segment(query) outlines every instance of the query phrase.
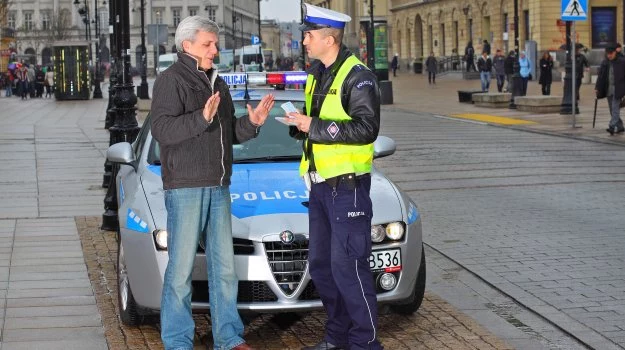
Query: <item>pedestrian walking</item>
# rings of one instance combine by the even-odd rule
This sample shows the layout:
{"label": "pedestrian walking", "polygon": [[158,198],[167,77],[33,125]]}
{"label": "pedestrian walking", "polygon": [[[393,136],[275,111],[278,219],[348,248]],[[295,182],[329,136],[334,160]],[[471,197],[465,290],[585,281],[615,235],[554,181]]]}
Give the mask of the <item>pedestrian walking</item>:
{"label": "pedestrian walking", "polygon": [[310,184],[309,213],[309,247],[308,258],[310,274],[327,313],[326,334],[318,344],[303,348],[309,350],[346,349],[357,350],[378,350],[383,348],[378,340],[376,291],[368,260],[371,250],[371,230],[372,206],[370,195],[373,143],[378,134],[380,119],[380,96],[376,77],[342,42],[345,23],[352,19],[347,15],[305,3],[307,13],[300,28],[305,34],[303,43],[309,56],[315,60],[309,72],[305,90],[306,102],[303,113],[289,113],[298,127],[290,127],[291,136],[304,140],[304,153],[300,166],[300,173]]}
{"label": "pedestrian walking", "polygon": [[45,81],[45,73],[41,70],[40,66],[35,69],[35,91],[36,95],[34,95],[38,98],[42,98],[43,96],[44,87]]}
{"label": "pedestrian walking", "polygon": [[505,65],[506,60],[501,49],[497,49],[495,57],[493,59],[493,67],[495,72],[497,84],[497,89],[500,94],[503,90],[503,87],[506,80]]}
{"label": "pedestrian walking", "polygon": [[608,127],[606,131],[611,135],[623,133],[625,129],[622,119],[620,117],[620,105],[622,100],[625,95],[625,58],[618,55],[615,45],[610,45],[605,50],[606,54],[606,58],[602,61],[595,87],[595,92],[598,99],[606,97],[611,117]]}
{"label": "pedestrian walking", "polygon": [[396,72],[399,66],[398,57],[398,53],[395,53],[395,54],[391,62],[391,67],[393,72],[393,76],[396,77]]}
{"label": "pedestrian walking", "polygon": [[54,73],[52,67],[49,67],[46,73],[45,78],[46,98],[51,98],[54,86]]}
{"label": "pedestrian walking", "polygon": [[489,91],[491,75],[492,67],[492,60],[488,55],[486,51],[484,51],[481,56],[478,60],[477,64],[478,66],[478,70],[480,73],[481,86],[482,92],[487,92]]}
{"label": "pedestrian walking", "polygon": [[466,64],[466,68],[467,72],[474,71],[475,71],[474,61],[474,57],[475,53],[472,43],[470,40],[465,48],[465,52],[464,56]]}
{"label": "pedestrian walking", "polygon": [[540,74],[539,83],[541,86],[542,91],[542,95],[550,95],[550,89],[552,82],[552,76],[553,60],[550,54],[546,50],[539,62],[540,68]]}
{"label": "pedestrian walking", "polygon": [[6,74],[6,84],[5,89],[6,87],[5,93],[5,97],[11,97],[13,94],[13,90],[12,92],[14,81],[14,76],[10,69],[8,70]]}
{"label": "pedestrian walking", "polygon": [[491,54],[491,46],[488,41],[489,40],[483,40],[483,47],[482,51],[487,53],[488,56],[492,55]]}
{"label": "pedestrian walking", "polygon": [[622,47],[621,43],[618,43],[617,41],[616,46],[616,51],[618,56],[623,57],[622,48]]}
{"label": "pedestrian walking", "polygon": [[255,109],[247,106],[248,115],[237,119],[228,86],[218,75],[212,64],[218,53],[219,27],[212,20],[199,16],[189,16],[180,22],[175,32],[175,41],[178,52],[178,61],[157,77],[153,87],[152,118],[152,133],[161,148],[163,187],[167,212],[168,254],[169,258],[164,277],[161,304],[161,337],[166,350],[181,349],[193,349],[194,328],[191,305],[191,276],[199,239],[205,239],[206,255],[213,341],[215,349],[251,349],[242,338],[244,326],[237,310],[238,279],[235,271],[232,241],[230,183],[233,155],[233,143],[240,143],[255,137],[274,103],[272,94],[263,97]]}
{"label": "pedestrian walking", "polygon": [[516,52],[513,50],[511,50],[506,58],[505,63],[505,71],[507,83],[507,87],[506,87],[505,91],[508,92],[511,90],[510,86],[514,72],[514,65],[516,61]]}
{"label": "pedestrian walking", "polygon": [[29,93],[29,89],[28,70],[25,64],[24,64],[15,72],[17,73],[18,85],[18,93],[22,100],[26,100],[28,97]]}
{"label": "pedestrian walking", "polygon": [[36,76],[34,66],[35,65],[31,64],[27,66],[28,82],[28,86],[29,94],[31,98],[34,98],[36,93]]}
{"label": "pedestrian walking", "polygon": [[431,52],[429,57],[427,58],[425,63],[427,71],[428,71],[428,80],[429,84],[436,84],[436,75],[438,67],[438,63],[435,57],[434,56],[434,52]]}
{"label": "pedestrian walking", "polygon": [[575,66],[576,74],[576,98],[579,102],[580,96],[580,88],[582,83],[582,79],[584,76],[584,72],[589,69],[589,63],[585,55],[581,53],[581,50],[584,46],[581,44],[576,44],[576,53],[575,57],[576,61],[576,68]]}
{"label": "pedestrian walking", "polygon": [[520,96],[526,96],[527,92],[527,88],[528,82],[530,78],[532,66],[531,65],[531,61],[526,56],[525,51],[520,51],[519,63],[520,69],[521,83]]}

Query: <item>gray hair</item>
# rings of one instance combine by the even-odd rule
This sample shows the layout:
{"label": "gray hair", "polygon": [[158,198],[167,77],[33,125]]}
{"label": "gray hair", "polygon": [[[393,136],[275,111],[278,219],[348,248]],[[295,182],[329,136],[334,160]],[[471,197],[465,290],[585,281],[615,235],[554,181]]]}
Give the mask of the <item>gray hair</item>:
{"label": "gray hair", "polygon": [[206,17],[196,16],[189,16],[182,20],[177,27],[175,35],[175,41],[176,47],[179,52],[184,52],[183,45],[183,41],[187,40],[188,41],[194,42],[198,31],[201,31],[218,34],[220,30],[219,26],[214,22]]}

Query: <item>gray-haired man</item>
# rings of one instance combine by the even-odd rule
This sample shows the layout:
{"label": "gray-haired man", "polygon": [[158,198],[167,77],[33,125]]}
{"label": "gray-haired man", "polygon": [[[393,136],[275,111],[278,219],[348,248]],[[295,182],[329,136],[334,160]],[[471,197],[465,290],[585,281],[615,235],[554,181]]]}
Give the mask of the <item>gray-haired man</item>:
{"label": "gray-haired man", "polygon": [[215,349],[251,349],[242,338],[244,328],[236,307],[238,282],[234,267],[231,220],[231,205],[229,188],[232,171],[232,144],[246,141],[256,136],[274,103],[272,94],[264,97],[255,109],[247,106],[248,116],[237,119],[234,115],[234,106],[227,85],[213,68],[213,60],[218,52],[217,46],[219,28],[214,22],[198,16],[184,18],[176,30],[175,40],[178,51],[178,61],[157,78],[154,84],[152,108],[152,133],[161,146],[162,175],[167,213],[168,251],[169,259],[164,279],[161,304],[161,337],[167,350],[192,350],[195,326],[192,318],[191,301],[191,277],[198,241],[202,237],[205,241],[213,340]]}

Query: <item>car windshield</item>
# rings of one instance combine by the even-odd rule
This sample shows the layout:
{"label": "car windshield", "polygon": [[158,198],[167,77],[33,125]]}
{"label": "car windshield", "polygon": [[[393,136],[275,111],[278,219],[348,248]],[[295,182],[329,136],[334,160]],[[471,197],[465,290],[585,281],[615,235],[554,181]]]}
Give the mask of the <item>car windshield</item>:
{"label": "car windshield", "polygon": [[[302,141],[293,138],[289,136],[289,127],[275,120],[275,117],[285,117],[284,110],[279,106],[286,101],[276,101],[274,105],[266,121],[257,137],[242,144],[237,144],[233,145],[233,155],[235,163],[278,161],[286,161],[299,160],[302,153]],[[156,140],[152,137],[148,159],[149,164],[160,164],[160,148]],[[235,115],[239,118],[247,114],[247,110],[245,106],[245,101],[234,101],[235,107]],[[303,108],[303,101],[292,101],[296,108],[301,111]],[[250,101],[253,109],[259,101]]]}

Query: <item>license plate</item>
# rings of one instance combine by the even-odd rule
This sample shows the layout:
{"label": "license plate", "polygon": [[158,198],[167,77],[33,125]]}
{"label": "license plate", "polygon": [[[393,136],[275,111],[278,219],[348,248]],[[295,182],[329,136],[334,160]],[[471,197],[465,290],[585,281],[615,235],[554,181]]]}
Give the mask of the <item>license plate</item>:
{"label": "license plate", "polygon": [[387,272],[393,272],[401,270],[401,249],[389,249],[387,250],[380,250],[372,251],[369,259],[370,269],[374,272],[378,272],[382,271]]}

